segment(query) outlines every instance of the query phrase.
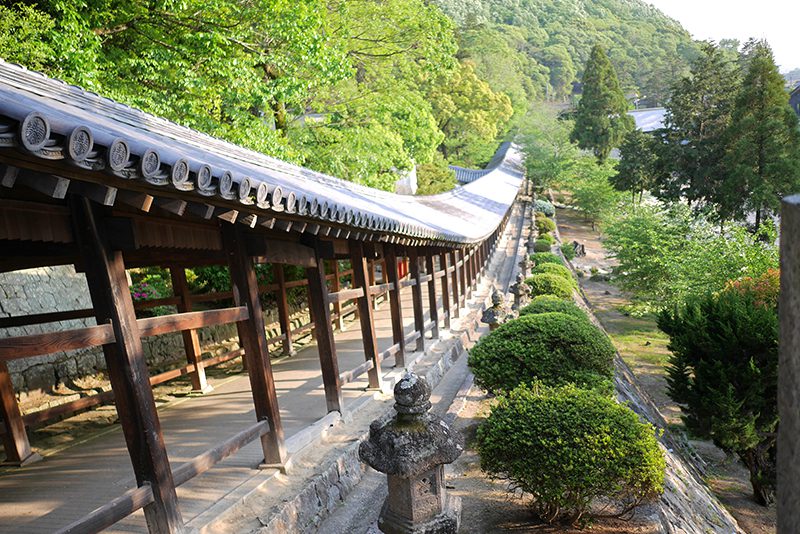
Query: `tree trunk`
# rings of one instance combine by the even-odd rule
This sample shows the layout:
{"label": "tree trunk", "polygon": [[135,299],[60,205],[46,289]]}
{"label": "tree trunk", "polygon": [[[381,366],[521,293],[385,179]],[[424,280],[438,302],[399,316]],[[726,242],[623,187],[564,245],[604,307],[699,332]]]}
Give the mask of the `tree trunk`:
{"label": "tree trunk", "polygon": [[776,477],[776,469],[773,451],[774,444],[759,444],[759,445],[740,454],[741,458],[750,472],[750,479],[753,490],[753,496],[755,501],[761,505],[767,507],[774,503],[776,485],[775,481]]}
{"label": "tree trunk", "polygon": [[755,232],[758,232],[761,222],[761,210],[760,208],[756,210],[755,227]]}
{"label": "tree trunk", "polygon": [[276,131],[281,134],[285,135],[288,128],[288,122],[287,115],[284,103],[277,100],[274,100],[271,105],[272,108]]}

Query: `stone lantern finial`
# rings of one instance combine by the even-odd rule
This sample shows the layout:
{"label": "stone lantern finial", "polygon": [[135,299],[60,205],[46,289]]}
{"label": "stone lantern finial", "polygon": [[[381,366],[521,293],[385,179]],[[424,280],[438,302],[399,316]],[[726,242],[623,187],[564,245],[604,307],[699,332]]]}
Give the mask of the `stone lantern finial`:
{"label": "stone lantern finial", "polygon": [[457,534],[460,518],[460,498],[446,494],[443,465],[456,460],[463,450],[463,442],[459,434],[451,432],[447,424],[436,415],[429,413],[431,388],[425,379],[409,371],[397,384],[394,389],[396,416],[389,414],[371,423],[369,439],[359,446],[360,459],[388,477],[388,494],[378,519],[378,529],[387,534]]}
{"label": "stone lantern finial", "polygon": [[512,285],[510,290],[514,297],[514,303],[511,309],[517,312],[522,308],[527,305],[530,299],[531,289],[529,285],[525,281],[525,277],[520,271],[516,278],[516,283]]}
{"label": "stone lantern finial", "polygon": [[486,309],[481,316],[481,321],[489,325],[491,331],[500,326],[507,316],[508,312],[505,306],[505,300],[502,293],[495,288],[491,296],[492,306]]}

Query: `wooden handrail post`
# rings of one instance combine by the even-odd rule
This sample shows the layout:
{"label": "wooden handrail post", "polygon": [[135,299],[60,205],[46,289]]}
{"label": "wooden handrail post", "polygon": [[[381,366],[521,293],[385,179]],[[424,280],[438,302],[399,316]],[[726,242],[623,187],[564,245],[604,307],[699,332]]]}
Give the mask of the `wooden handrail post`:
{"label": "wooden handrail post", "polygon": [[284,355],[294,355],[292,328],[289,311],[285,273],[285,268],[283,264],[272,264],[273,271],[276,282],[278,286],[276,297],[280,329],[283,336],[282,345],[282,351]]}
{"label": "wooden handrail post", "polygon": [[412,287],[412,299],[413,305],[415,330],[420,334],[416,341],[416,351],[421,352],[425,350],[425,341],[424,316],[420,277],[420,266],[418,252],[415,247],[409,247],[408,250],[410,277],[416,282]]}
{"label": "wooden handrail post", "polygon": [[442,292],[443,306],[444,324],[445,328],[450,329],[451,327],[451,316],[450,291],[450,276],[448,272],[448,254],[442,251],[439,255],[439,260],[440,266],[443,272],[442,281]]}
{"label": "wooden handrail post", "polygon": [[284,436],[267,343],[263,314],[259,297],[257,279],[253,259],[248,256],[241,225],[221,222],[222,241],[230,271],[235,306],[246,306],[249,316],[248,320],[236,323],[241,345],[244,349],[256,415],[258,421],[269,420],[270,432],[261,436],[261,441],[265,464],[283,466],[286,460],[286,453]]}
{"label": "wooden handrail post", "polygon": [[[213,387],[208,384],[202,360],[202,356],[197,329],[181,331],[187,363],[194,366],[194,370],[189,374],[192,385],[192,392],[201,394],[213,391]],[[182,313],[193,311],[184,266],[170,266],[169,270],[175,295],[181,298],[177,306],[178,312]]]}
{"label": "wooden handrail post", "polygon": [[86,272],[86,277],[98,324],[112,324],[116,341],[103,347],[117,410],[138,485],[150,484],[154,501],[143,508],[150,533],[166,534],[183,533],[185,529],[178,505],[174,482],[155,405],[139,331],[121,252],[111,250],[105,226],[99,219],[100,213],[87,198],[72,197],[70,201],[74,231]]}
{"label": "wooden handrail post", "polygon": [[425,258],[426,264],[426,272],[430,277],[428,284],[429,308],[429,312],[432,323],[432,338],[439,338],[439,326],[438,299],[436,289],[435,267],[434,256],[433,254],[427,254]]}
{"label": "wooden handrail post", "polygon": [[6,459],[2,465],[23,466],[42,459],[40,455],[32,451],[16,397],[13,388],[11,377],[6,362],[0,362],[0,412],[5,430],[3,437],[3,443],[6,454]]}
{"label": "wooden handrail post", "polygon": [[453,316],[457,318],[460,317],[460,307],[459,284],[459,269],[457,265],[457,251],[454,250],[448,253],[453,268],[451,281],[452,283],[453,309]]}
{"label": "wooden handrail post", "polygon": [[[345,328],[344,318],[342,314],[342,307],[341,302],[336,301],[333,305],[333,308],[335,316],[335,320],[336,328],[342,332]],[[335,259],[331,261],[333,268],[334,277],[332,287],[333,292],[337,292],[341,290],[340,270],[339,261]]]}
{"label": "wooden handrail post", "polygon": [[328,412],[337,411],[342,412],[343,405],[341,385],[335,343],[330,315],[330,308],[328,302],[328,292],[325,275],[324,262],[322,258],[317,257],[316,266],[306,268],[310,301],[309,308],[315,321],[316,336]]}
{"label": "wooden handrail post", "polygon": [[401,296],[400,280],[396,248],[392,245],[384,245],[384,251],[386,259],[386,272],[389,283],[393,284],[393,289],[390,290],[390,307],[393,338],[393,343],[399,345],[399,350],[395,356],[395,367],[405,367],[405,340]]}
{"label": "wooden handrail post", "polygon": [[370,302],[370,288],[371,284],[367,269],[374,269],[374,263],[368,261],[365,255],[364,247],[362,241],[350,241],[349,246],[351,263],[353,270],[353,288],[362,287],[365,294],[356,300],[360,311],[360,322],[365,359],[373,362],[373,368],[368,371],[369,389],[382,389],[382,375],[378,355],[377,340],[374,325],[374,314],[373,307]]}

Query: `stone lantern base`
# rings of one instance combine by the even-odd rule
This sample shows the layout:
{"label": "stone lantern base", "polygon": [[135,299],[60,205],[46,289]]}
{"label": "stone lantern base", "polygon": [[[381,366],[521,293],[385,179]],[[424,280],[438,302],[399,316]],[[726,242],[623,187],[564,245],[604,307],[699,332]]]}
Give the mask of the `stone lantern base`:
{"label": "stone lantern base", "polygon": [[384,502],[378,521],[378,529],[385,534],[457,534],[460,523],[461,513],[461,498],[447,493],[442,512],[424,523],[414,523],[409,520],[394,513],[390,510],[388,502]]}

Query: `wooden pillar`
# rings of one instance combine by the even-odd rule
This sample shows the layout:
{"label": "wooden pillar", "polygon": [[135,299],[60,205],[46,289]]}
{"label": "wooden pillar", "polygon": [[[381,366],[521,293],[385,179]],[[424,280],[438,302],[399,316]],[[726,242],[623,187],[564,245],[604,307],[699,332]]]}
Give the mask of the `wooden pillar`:
{"label": "wooden pillar", "polygon": [[384,252],[386,259],[386,271],[388,282],[394,285],[390,292],[390,307],[393,338],[393,343],[399,345],[399,350],[395,356],[395,367],[405,367],[405,339],[401,295],[400,278],[398,268],[397,255],[395,246],[384,244]]}
{"label": "wooden pillar", "polygon": [[363,287],[364,295],[356,300],[359,308],[362,339],[366,360],[373,362],[373,368],[368,371],[369,387],[373,389],[382,389],[382,376],[378,354],[377,341],[374,325],[374,312],[370,302],[370,278],[368,274],[370,267],[374,268],[374,264],[365,257],[364,244],[360,241],[351,241],[349,244],[351,263],[353,267],[353,280],[354,288]]}
{"label": "wooden pillar", "polygon": [[439,255],[439,260],[440,266],[443,272],[442,281],[442,292],[443,306],[444,324],[445,328],[450,329],[451,327],[451,316],[450,291],[450,276],[448,272],[448,254],[442,251]]}
{"label": "wooden pillar", "polygon": [[[214,389],[207,382],[207,381],[202,359],[198,333],[196,329],[181,331],[187,362],[194,366],[194,370],[190,373],[190,377],[193,393],[208,393]],[[190,294],[185,273],[185,268],[182,266],[170,266],[169,269],[174,292],[180,299],[177,308],[179,313],[192,312],[192,306],[190,298]]]}
{"label": "wooden pillar", "polygon": [[0,413],[5,431],[3,435],[3,443],[6,454],[6,459],[2,465],[23,466],[40,460],[41,456],[32,451],[16,397],[8,368],[5,362],[0,361]]}
{"label": "wooden pillar", "polygon": [[457,251],[453,251],[448,254],[451,260],[451,264],[453,268],[451,275],[453,303],[453,316],[457,318],[460,317],[460,305],[459,282],[459,269],[457,265],[458,256],[457,255]]}
{"label": "wooden pillar", "polygon": [[[376,275],[375,271],[377,263],[375,260],[369,260],[367,263],[368,268],[367,269],[368,275],[369,287],[376,285]],[[374,310],[379,310],[378,299],[378,294],[375,295],[369,295],[368,298],[370,303]],[[354,277],[354,287],[358,287],[356,286],[355,278]]]}
{"label": "wooden pillar", "polygon": [[[337,292],[341,290],[340,268],[338,260],[334,259],[332,262],[332,270],[334,277],[331,288],[333,292]],[[345,328],[344,318],[342,314],[342,307],[341,302],[337,301],[333,303],[333,312],[334,310],[336,328],[342,332]]]}
{"label": "wooden pillar", "polygon": [[229,267],[232,284],[234,302],[236,306],[246,306],[249,319],[237,323],[237,329],[241,345],[244,349],[256,415],[258,421],[269,420],[270,432],[260,437],[264,456],[265,464],[285,464],[286,456],[284,437],[266,337],[264,320],[260,301],[256,274],[253,260],[247,254],[244,236],[241,225],[222,222],[221,227],[222,241]]}
{"label": "wooden pillar", "polygon": [[296,354],[293,348],[293,341],[292,328],[289,311],[285,273],[285,266],[282,264],[272,264],[274,276],[278,289],[276,293],[276,297],[280,329],[283,336],[282,345],[282,351],[284,355],[292,355]]}
{"label": "wooden pillar", "polygon": [[306,273],[309,284],[310,310],[315,322],[316,336],[328,412],[337,411],[342,412],[343,403],[337,356],[328,300],[328,292],[325,275],[323,258],[316,257],[317,267],[306,267]]}
{"label": "wooden pillar", "polygon": [[410,277],[416,282],[412,287],[412,297],[415,329],[419,334],[416,344],[416,351],[420,352],[425,350],[424,339],[425,335],[424,322],[424,316],[420,278],[420,266],[418,253],[416,247],[409,247],[408,250]]}
{"label": "wooden pillar", "polygon": [[472,290],[472,252],[465,250],[464,253],[464,268],[465,290],[465,295],[468,300],[471,296]]}
{"label": "wooden pillar", "polygon": [[463,309],[466,305],[466,301],[468,297],[469,286],[467,272],[468,274],[468,264],[467,253],[465,249],[461,249],[459,253],[461,264],[460,271],[460,289],[461,295],[460,305]]}
{"label": "wooden pillar", "polygon": [[777,399],[780,421],[777,440],[777,533],[784,534],[800,532],[800,440],[800,350],[800,268],[800,194],[783,199],[781,213],[779,321],[778,393]]}
{"label": "wooden pillar", "polygon": [[99,213],[88,199],[73,196],[70,201],[74,230],[86,272],[86,277],[98,324],[112,324],[116,342],[103,346],[116,406],[138,486],[150,484],[154,501],[143,508],[150,533],[184,533],[185,529],[179,508],[172,474],[154,401],[140,335],[126,276],[122,253],[111,250],[105,226],[99,218]]}
{"label": "wooden pillar", "polygon": [[432,323],[432,338],[439,338],[439,326],[438,299],[436,289],[435,267],[434,256],[433,254],[427,254],[425,259],[426,261],[426,270],[431,279],[428,281],[429,311]]}

